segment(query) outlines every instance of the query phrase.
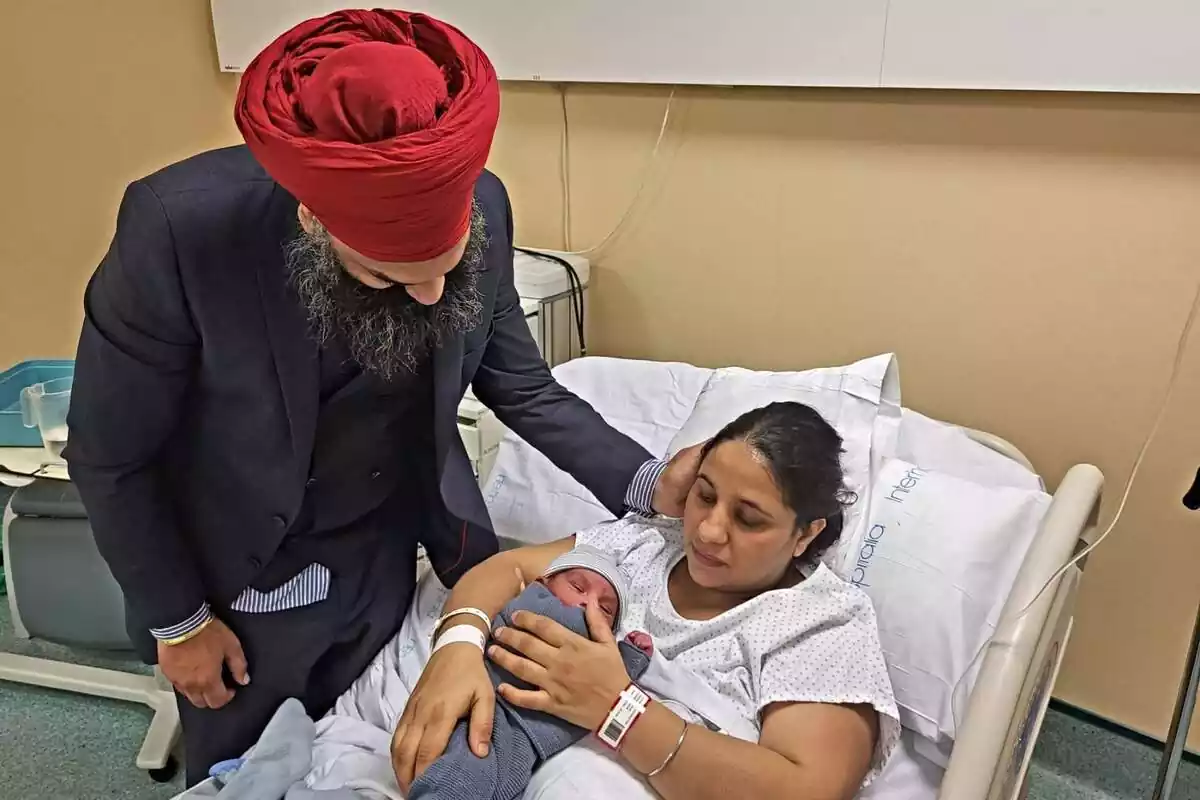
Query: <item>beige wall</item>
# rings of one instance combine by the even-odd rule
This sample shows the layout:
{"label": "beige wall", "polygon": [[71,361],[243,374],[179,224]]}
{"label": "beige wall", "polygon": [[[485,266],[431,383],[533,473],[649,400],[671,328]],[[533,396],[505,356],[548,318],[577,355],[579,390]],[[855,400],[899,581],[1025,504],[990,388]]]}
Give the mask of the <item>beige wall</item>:
{"label": "beige wall", "polygon": [[[983,427],[1014,440],[1054,482],[1075,461],[1094,461],[1110,476],[1110,509],[1165,383],[1175,339],[1200,271],[1200,98],[843,91],[686,89],[677,98],[673,124],[632,225],[595,263],[592,341],[596,353],[758,367],[795,368],[840,362],[890,349],[900,353],[906,404],[939,417]],[[71,12],[48,34],[9,39],[0,60],[10,80],[0,83],[5,190],[0,205],[0,363],[32,355],[69,355],[78,323],[79,291],[107,242],[121,188],[130,179],[187,153],[236,140],[229,118],[234,79],[217,73],[204,0],[128,0],[116,5],[56,1],[6,11],[10,31],[43,31],[50,12]],[[1058,696],[1158,736],[1164,733],[1200,588],[1200,517],[1186,514],[1178,501],[1199,461],[1200,350],[1190,359],[1173,406],[1117,532],[1089,566],[1074,640]],[[609,231],[635,189],[661,119],[667,91],[653,88],[576,87],[570,90],[573,245],[588,246]],[[558,93],[548,86],[508,86],[493,165],[512,191],[522,244],[562,245],[558,168],[561,116]]]}
{"label": "beige wall", "polygon": [[5,2],[6,46],[0,50],[0,251],[0,365],[25,357],[67,355],[73,352],[80,319],[80,295],[86,279],[107,248],[118,203],[126,182],[198,150],[238,142],[232,119],[232,92],[236,90],[236,76],[218,74],[207,1],[197,0],[121,0],[112,3],[69,0]]}
{"label": "beige wall", "polygon": [[[597,261],[592,335],[597,353],[769,368],[796,368],[841,362],[890,349],[899,354],[906,404],[938,417],[990,430],[1017,442],[1054,483],[1073,462],[1093,461],[1109,476],[1110,511],[1162,393],[1179,331],[1200,275],[1200,98],[906,92],[688,89],[676,101],[677,116],[633,224]],[[1188,515],[1179,501],[1200,461],[1200,427],[1191,415],[1200,404],[1199,340],[1155,448],[1147,459],[1122,524],[1089,565],[1073,642],[1057,696],[1156,735],[1164,734],[1200,592],[1200,515]],[[667,90],[575,87],[569,91],[573,246],[586,247],[608,233],[636,187],[662,116]],[[558,174],[561,101],[553,87],[509,87],[495,164],[514,196],[521,240],[554,247],[562,243]]]}

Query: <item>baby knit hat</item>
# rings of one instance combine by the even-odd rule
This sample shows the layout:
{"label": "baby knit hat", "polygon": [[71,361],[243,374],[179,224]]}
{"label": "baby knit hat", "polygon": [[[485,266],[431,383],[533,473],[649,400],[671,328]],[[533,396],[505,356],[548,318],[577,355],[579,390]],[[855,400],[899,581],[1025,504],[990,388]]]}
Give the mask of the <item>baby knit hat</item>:
{"label": "baby knit hat", "polygon": [[610,555],[599,549],[588,545],[578,545],[552,561],[541,577],[546,578],[558,573],[575,568],[583,568],[601,575],[613,586],[617,596],[618,608],[614,618],[614,629],[619,628],[622,615],[626,608],[630,590],[626,579],[616,562]]}

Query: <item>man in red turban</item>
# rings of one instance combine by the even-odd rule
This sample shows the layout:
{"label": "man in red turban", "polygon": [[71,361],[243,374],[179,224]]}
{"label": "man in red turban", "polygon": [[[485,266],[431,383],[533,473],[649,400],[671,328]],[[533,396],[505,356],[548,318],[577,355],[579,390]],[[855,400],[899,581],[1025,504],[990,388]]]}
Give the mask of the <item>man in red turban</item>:
{"label": "man in red turban", "polygon": [[[692,461],[663,465],[554,381],[529,333],[514,286],[511,211],[504,186],[483,169],[498,119],[497,77],[484,54],[456,28],[422,14],[353,10],[303,22],[276,39],[247,67],[234,113],[247,145],[202,153],[130,184],[122,202],[112,245],[88,285],[75,377],[67,458],[101,551],[125,593],[130,634],[146,659],[159,664],[180,695],[189,785],[203,779],[214,762],[238,756],[253,743],[283,698],[299,697],[313,716],[324,713],[398,628],[412,598],[418,543],[447,587],[497,549],[497,540],[457,430],[457,406],[467,386],[510,427],[587,487],[616,515],[628,508],[677,514],[695,475]],[[493,688],[485,681],[453,687],[438,714],[472,717],[475,746],[487,742]],[[448,647],[438,660],[482,658],[476,648]]]}

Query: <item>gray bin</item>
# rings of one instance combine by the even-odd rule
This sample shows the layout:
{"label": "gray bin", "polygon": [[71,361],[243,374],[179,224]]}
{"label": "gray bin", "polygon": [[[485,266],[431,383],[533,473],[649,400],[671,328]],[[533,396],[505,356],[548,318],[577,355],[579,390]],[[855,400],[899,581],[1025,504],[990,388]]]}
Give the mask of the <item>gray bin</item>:
{"label": "gray bin", "polygon": [[29,636],[66,645],[105,650],[133,650],[125,626],[124,595],[98,551],[79,496],[73,485],[62,481],[39,480],[14,492],[6,531],[8,563],[4,566],[11,578],[10,590],[15,623]]}

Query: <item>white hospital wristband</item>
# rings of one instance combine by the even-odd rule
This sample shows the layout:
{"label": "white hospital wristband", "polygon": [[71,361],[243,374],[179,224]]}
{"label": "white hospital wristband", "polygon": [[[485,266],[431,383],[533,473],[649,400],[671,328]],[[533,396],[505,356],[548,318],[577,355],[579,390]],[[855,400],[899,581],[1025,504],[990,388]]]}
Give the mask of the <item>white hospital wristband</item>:
{"label": "white hospital wristband", "polygon": [[652,698],[634,684],[630,683],[628,687],[622,691],[613,707],[596,733],[601,742],[616,750],[626,734],[645,711]]}
{"label": "white hospital wristband", "polygon": [[441,627],[450,619],[459,615],[469,615],[474,616],[481,620],[489,631],[492,626],[492,619],[487,613],[480,609],[472,607],[463,607],[444,614],[434,624],[432,636],[436,636]]}
{"label": "white hospital wristband", "polygon": [[477,646],[483,653],[486,643],[486,635],[476,627],[467,624],[452,626],[439,636],[432,649],[431,655],[436,654],[438,650],[448,645],[458,643],[471,643]]}

